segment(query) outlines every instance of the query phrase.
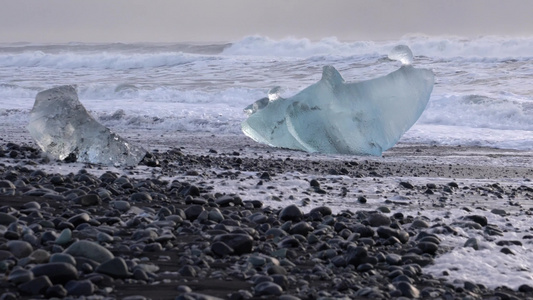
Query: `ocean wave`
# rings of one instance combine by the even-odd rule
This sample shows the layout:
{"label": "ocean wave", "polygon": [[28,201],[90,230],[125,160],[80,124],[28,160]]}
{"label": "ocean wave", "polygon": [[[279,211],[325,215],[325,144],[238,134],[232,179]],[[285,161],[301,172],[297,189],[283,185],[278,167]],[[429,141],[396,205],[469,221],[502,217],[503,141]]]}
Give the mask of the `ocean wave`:
{"label": "ocean wave", "polygon": [[214,56],[209,56],[167,52],[155,53],[118,53],[110,52],[88,53],[69,52],[55,53],[48,53],[41,51],[30,51],[32,52],[10,53],[0,53],[0,67],[40,67],[56,69],[79,69],[83,68],[100,69],[118,69],[116,70],[129,69],[156,68],[161,67],[172,67],[186,64],[201,60],[209,60],[218,59]]}
{"label": "ocean wave", "polygon": [[275,40],[262,36],[249,36],[232,44],[221,52],[226,55],[238,55],[280,57],[306,57],[322,55],[337,55],[384,56],[395,46],[399,44],[405,44],[412,48],[414,55],[441,58],[452,58],[456,57],[475,58],[517,58],[532,57],[533,38],[514,38],[491,36],[468,39],[456,37],[442,37],[410,36],[397,40],[377,42],[371,41],[343,42],[334,37],[314,41],[304,38],[287,38],[279,40]]}
{"label": "ocean wave", "polygon": [[509,97],[495,98],[482,95],[470,94],[472,95],[448,95],[431,100],[418,122],[421,124],[442,125],[459,127],[480,128],[499,130],[514,130],[533,131],[533,99],[522,99]]}

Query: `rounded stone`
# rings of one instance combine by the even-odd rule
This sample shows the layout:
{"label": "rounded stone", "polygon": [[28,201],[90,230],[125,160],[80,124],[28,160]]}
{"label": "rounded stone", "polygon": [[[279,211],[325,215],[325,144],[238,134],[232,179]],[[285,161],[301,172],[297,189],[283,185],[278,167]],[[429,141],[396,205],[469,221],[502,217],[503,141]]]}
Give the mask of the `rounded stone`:
{"label": "rounded stone", "polygon": [[17,219],[17,218],[9,214],[2,212],[0,212],[0,225],[6,225],[6,226],[18,220]]}
{"label": "rounded stone", "polygon": [[45,292],[48,288],[52,286],[52,282],[50,280],[47,276],[39,276],[27,282],[23,283],[18,286],[18,290],[22,293],[32,295],[37,295],[45,293]]}
{"label": "rounded stone", "polygon": [[68,228],[64,228],[66,229],[63,229],[60,235],[56,238],[55,243],[60,245],[64,245],[67,244],[72,241],[72,231]]}
{"label": "rounded stone", "polygon": [[296,205],[292,204],[282,209],[279,214],[279,219],[283,221],[293,221],[297,222],[303,219],[303,214],[302,212]]}
{"label": "rounded stone", "polygon": [[30,243],[29,243],[25,241],[17,240],[11,240],[6,243],[7,248],[15,257],[20,258],[26,257],[30,255],[33,251],[33,248]]}
{"label": "rounded stone", "polygon": [[63,262],[71,264],[75,266],[76,266],[76,260],[72,255],[63,253],[55,253],[50,256],[49,262]]}
{"label": "rounded stone", "polygon": [[72,264],[61,262],[53,262],[55,263],[50,263],[38,265],[32,268],[31,270],[36,277],[45,275],[49,278],[52,283],[57,284],[63,284],[69,281],[78,279],[78,275],[77,270]]}
{"label": "rounded stone", "polygon": [[214,242],[223,242],[229,246],[233,250],[235,254],[239,255],[252,252],[253,244],[253,239],[250,235],[246,234],[241,234],[237,233],[235,234],[231,233],[229,234],[223,234],[215,236]]}
{"label": "rounded stone", "polygon": [[129,271],[126,263],[124,259],[120,257],[116,257],[101,264],[97,267],[95,271],[99,273],[105,274],[111,276],[115,278],[125,278],[133,276]]}
{"label": "rounded stone", "polygon": [[79,281],[73,280],[68,282],[65,286],[67,290],[69,295],[76,296],[86,296],[93,295],[96,290],[96,286],[89,280],[81,280]]}
{"label": "rounded stone", "polygon": [[150,202],[153,200],[151,195],[149,193],[145,192],[139,192],[132,194],[130,197],[130,201],[137,202]]}
{"label": "rounded stone", "polygon": [[255,294],[258,296],[279,296],[283,293],[283,289],[277,284],[273,282],[268,281],[264,281],[254,286]]}
{"label": "rounded stone", "polygon": [[66,249],[63,253],[69,254],[75,257],[79,256],[93,260],[97,262],[102,263],[111,259],[115,257],[109,250],[102,246],[94,242],[83,240],[79,241],[75,242]]}
{"label": "rounded stone", "polygon": [[121,200],[118,200],[113,202],[113,207],[118,210],[122,212],[125,212],[129,210],[131,206],[129,202]]}
{"label": "rounded stone", "polygon": [[32,258],[35,263],[39,264],[48,262],[50,258],[50,254],[48,251],[41,249],[37,249],[30,254],[29,257]]}
{"label": "rounded stone", "polygon": [[20,268],[14,270],[9,273],[8,278],[7,276],[8,281],[16,285],[30,281],[34,279],[34,273],[29,270]]}
{"label": "rounded stone", "polygon": [[373,213],[368,216],[367,220],[370,226],[372,227],[387,226],[391,224],[391,221],[389,217],[381,213]]}

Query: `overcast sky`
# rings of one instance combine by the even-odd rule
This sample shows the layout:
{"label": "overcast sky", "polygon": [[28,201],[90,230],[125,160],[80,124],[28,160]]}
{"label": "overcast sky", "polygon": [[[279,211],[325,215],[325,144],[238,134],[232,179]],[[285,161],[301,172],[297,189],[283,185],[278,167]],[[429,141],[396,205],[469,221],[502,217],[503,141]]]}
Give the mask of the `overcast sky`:
{"label": "overcast sky", "polygon": [[250,35],[262,35],[277,39],[292,37],[316,39],[335,36],[341,40],[371,40],[398,39],[407,34],[450,35],[469,37],[491,35],[533,36],[533,0],[327,0],[134,0],[0,0],[0,42],[140,42],[235,41]]}

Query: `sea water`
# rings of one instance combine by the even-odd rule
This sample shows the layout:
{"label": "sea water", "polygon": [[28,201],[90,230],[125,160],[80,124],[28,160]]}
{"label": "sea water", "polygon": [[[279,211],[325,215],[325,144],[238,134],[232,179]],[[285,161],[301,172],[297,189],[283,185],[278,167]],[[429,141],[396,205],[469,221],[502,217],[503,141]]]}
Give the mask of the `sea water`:
{"label": "sea water", "polygon": [[431,69],[435,72],[436,83],[428,105],[418,122],[404,135],[400,142],[439,145],[470,145],[533,151],[533,38],[480,37],[472,39],[414,36],[392,41],[362,41],[348,42],[330,38],[317,41],[291,38],[275,40],[260,36],[252,36],[233,43],[175,44],[90,44],[80,43],[58,44],[34,44],[28,43],[0,44],[0,126],[25,126],[36,95],[39,91],[63,84],[76,84],[80,100],[97,120],[116,130],[141,129],[157,130],[162,133],[178,131],[193,132],[203,131],[218,134],[242,135],[239,124],[246,118],[242,108],[267,95],[269,89],[275,86],[282,86],[281,96],[288,97],[320,79],[322,67],[330,64],[339,70],[346,81],[360,81],[385,75],[399,68],[399,63],[387,59],[388,52],[398,44],[408,44],[415,56],[414,66]]}

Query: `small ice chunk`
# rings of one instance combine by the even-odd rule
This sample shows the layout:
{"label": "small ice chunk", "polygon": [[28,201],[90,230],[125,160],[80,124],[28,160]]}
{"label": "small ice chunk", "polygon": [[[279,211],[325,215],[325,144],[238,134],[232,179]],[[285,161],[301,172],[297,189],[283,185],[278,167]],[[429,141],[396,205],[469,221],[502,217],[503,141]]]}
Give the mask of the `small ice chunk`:
{"label": "small ice chunk", "polygon": [[37,94],[35,102],[30,114],[30,121],[27,127],[30,133],[42,150],[57,159],[62,160],[67,158],[81,162],[119,166],[133,166],[138,164],[147,153],[143,148],[132,145],[106,127],[97,122],[86,110],[79,100],[75,88],[71,86],[61,86],[43,91]]}
{"label": "small ice chunk", "polygon": [[389,59],[394,60],[400,61],[403,65],[411,65],[413,61],[413,56],[412,52],[408,46],[404,45],[396,45],[391,51],[388,56]]}
{"label": "small ice chunk", "polygon": [[268,95],[269,102],[270,101],[274,101],[280,99],[281,87],[277,86],[269,90]]}
{"label": "small ice chunk", "polygon": [[379,155],[396,144],[400,138],[418,119],[427,105],[434,83],[434,75],[431,70],[415,68],[409,64],[412,60],[410,49],[401,47],[392,56],[401,59],[404,64],[401,68],[385,76],[370,80],[353,83],[345,82],[340,73],[333,66],[324,66],[321,80],[286,100],[278,96],[278,101],[269,101],[270,95],[248,106],[245,111],[249,116],[242,124],[242,131],[256,141],[278,147],[315,152],[348,154]]}

